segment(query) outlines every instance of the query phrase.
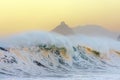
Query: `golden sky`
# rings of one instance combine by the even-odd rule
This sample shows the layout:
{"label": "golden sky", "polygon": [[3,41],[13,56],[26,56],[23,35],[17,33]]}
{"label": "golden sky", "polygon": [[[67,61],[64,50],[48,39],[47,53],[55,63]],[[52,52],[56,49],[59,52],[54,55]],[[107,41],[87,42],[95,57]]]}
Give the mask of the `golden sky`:
{"label": "golden sky", "polygon": [[106,28],[115,31],[119,31],[120,33],[120,0],[0,0],[0,35],[12,34],[13,33],[30,30],[46,30],[48,31],[52,29],[58,25],[61,21],[64,21],[72,27],[75,26],[80,25],[91,24],[95,24],[100,25]]}

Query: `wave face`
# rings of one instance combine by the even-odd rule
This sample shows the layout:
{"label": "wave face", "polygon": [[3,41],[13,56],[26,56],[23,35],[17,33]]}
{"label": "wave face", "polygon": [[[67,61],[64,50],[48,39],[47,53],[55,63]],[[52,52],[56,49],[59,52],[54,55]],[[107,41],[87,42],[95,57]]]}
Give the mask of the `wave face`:
{"label": "wave face", "polygon": [[23,34],[15,35],[14,36],[4,39],[3,38],[0,42],[0,73],[1,75],[18,76],[37,76],[50,74],[55,73],[64,73],[71,72],[90,71],[109,71],[112,69],[119,69],[120,65],[118,63],[120,60],[120,43],[116,41],[109,39],[89,38],[90,37],[81,36],[75,35],[77,36],[70,36],[68,37],[53,33],[45,32],[28,32]]}

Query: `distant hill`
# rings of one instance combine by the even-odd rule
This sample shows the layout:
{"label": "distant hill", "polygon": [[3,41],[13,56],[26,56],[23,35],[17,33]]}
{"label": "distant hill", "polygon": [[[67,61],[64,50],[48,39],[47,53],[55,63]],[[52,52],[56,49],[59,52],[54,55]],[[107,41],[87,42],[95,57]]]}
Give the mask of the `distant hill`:
{"label": "distant hill", "polygon": [[54,32],[64,35],[71,35],[75,33],[73,31],[64,21],[59,24],[61,25],[59,25],[54,29],[51,31]]}
{"label": "distant hill", "polygon": [[89,25],[79,26],[72,28],[70,28],[64,21],[59,24],[61,25],[59,25],[54,29],[51,31],[57,33],[64,35],[77,35],[75,34],[79,35],[77,34],[89,36],[100,37],[106,37],[116,39],[118,38],[118,33],[112,32],[100,26],[96,25]]}
{"label": "distant hill", "polygon": [[112,32],[100,26],[96,25],[86,25],[84,26],[80,26],[73,28],[73,31],[77,34],[81,34],[89,36],[98,36],[105,37],[116,38],[118,35],[118,33]]}

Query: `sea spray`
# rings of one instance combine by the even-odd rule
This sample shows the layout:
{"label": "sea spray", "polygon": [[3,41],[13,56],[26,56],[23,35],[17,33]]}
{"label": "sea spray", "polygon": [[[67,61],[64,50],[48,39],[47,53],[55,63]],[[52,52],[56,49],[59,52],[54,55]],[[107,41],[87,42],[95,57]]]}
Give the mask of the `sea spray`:
{"label": "sea spray", "polygon": [[[94,71],[99,70],[107,70],[109,66],[113,68],[115,64],[113,64],[115,61],[115,59],[120,60],[119,56],[119,48],[120,50],[119,42],[110,39],[88,38],[90,37],[80,36],[75,36],[77,35],[71,36],[63,36],[58,34],[46,32],[32,31],[34,32],[28,32],[12,36],[3,40],[3,38],[0,42],[1,46],[0,53],[0,72],[1,74],[17,76],[36,76],[45,75],[49,73],[58,73],[78,71],[85,70],[85,71],[90,70]],[[104,44],[101,43],[106,43]],[[118,66],[120,65],[115,65]]]}

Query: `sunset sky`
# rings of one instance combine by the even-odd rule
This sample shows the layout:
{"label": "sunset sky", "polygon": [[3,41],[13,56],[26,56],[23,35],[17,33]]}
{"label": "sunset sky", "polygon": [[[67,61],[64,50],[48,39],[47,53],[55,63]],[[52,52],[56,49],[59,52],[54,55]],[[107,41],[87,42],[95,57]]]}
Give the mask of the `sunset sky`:
{"label": "sunset sky", "polygon": [[110,30],[120,32],[120,0],[0,0],[0,35],[6,35],[15,33],[20,32],[31,30],[44,30],[48,31],[54,28],[62,21],[64,21],[72,27],[80,25],[91,24],[101,25],[102,26]]}

